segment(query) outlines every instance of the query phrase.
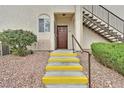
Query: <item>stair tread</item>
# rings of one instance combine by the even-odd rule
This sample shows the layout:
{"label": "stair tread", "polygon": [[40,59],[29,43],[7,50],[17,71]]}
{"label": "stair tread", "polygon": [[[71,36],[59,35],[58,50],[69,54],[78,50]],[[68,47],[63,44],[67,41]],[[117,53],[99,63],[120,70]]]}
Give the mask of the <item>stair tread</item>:
{"label": "stair tread", "polygon": [[61,49],[56,50],[52,51],[52,53],[57,53],[55,52],[63,53],[70,52],[68,53],[73,53],[73,50]]}
{"label": "stair tread", "polygon": [[72,76],[85,76],[85,74],[83,72],[79,71],[49,71],[45,73],[45,76],[69,76],[67,77]]}
{"label": "stair tread", "polygon": [[90,14],[83,14],[87,16]]}
{"label": "stair tread", "polygon": [[[82,79],[89,79],[85,76],[44,76],[43,79],[54,79],[52,80],[56,79],[60,79],[58,80],[65,79],[75,79],[73,80]],[[60,82],[61,82],[61,81],[60,80]]]}
{"label": "stair tread", "polygon": [[46,71],[50,71],[54,70],[55,71],[59,70],[60,72],[60,70],[67,71],[83,71],[84,67],[83,69],[83,65],[82,67],[79,63],[75,62],[49,62],[47,66],[46,67]]}
{"label": "stair tread", "polygon": [[76,84],[49,84],[45,86],[48,88],[88,88],[88,85]]}
{"label": "stair tread", "polygon": [[46,71],[83,71],[83,67],[81,66],[46,66]]}
{"label": "stair tread", "polygon": [[79,63],[69,62],[70,63],[64,62],[55,62],[51,63],[48,63],[47,67],[48,66],[80,66],[80,64]]}
{"label": "stair tread", "polygon": [[59,56],[55,57],[53,57],[53,56],[49,58],[48,61],[49,62],[80,62],[80,59],[77,57],[57,57]]}

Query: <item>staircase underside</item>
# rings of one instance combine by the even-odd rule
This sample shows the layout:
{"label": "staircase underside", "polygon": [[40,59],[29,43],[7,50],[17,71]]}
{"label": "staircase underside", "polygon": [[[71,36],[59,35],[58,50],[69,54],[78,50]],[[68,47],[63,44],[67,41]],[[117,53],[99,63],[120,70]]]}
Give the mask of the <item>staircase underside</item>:
{"label": "staircase underside", "polygon": [[111,28],[113,27],[108,27],[108,24],[104,23],[103,21],[102,23],[102,20],[94,16],[90,13],[86,11],[83,11],[83,25],[87,27],[96,33],[101,36],[105,39],[111,42],[120,42],[120,44],[123,40],[123,35],[120,33],[119,33],[113,29]]}

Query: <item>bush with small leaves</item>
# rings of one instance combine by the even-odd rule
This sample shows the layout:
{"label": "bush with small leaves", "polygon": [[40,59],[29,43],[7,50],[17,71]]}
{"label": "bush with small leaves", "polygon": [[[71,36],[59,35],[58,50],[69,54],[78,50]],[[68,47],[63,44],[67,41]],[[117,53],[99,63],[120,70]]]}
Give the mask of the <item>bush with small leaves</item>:
{"label": "bush with small leaves", "polygon": [[124,43],[93,43],[91,46],[92,52],[95,57],[98,61],[99,62],[108,67],[113,69],[117,71],[123,75],[124,75]]}
{"label": "bush with small leaves", "polygon": [[[11,48],[11,50],[12,54],[16,55],[23,56],[27,55],[29,52],[29,50],[27,50],[27,46],[31,46],[33,44],[31,43],[37,42],[37,36],[33,34],[33,33],[29,31],[25,31],[21,29],[17,30],[13,30],[9,29],[0,33],[0,41],[4,43],[9,45]],[[32,53],[31,51],[30,53]]]}

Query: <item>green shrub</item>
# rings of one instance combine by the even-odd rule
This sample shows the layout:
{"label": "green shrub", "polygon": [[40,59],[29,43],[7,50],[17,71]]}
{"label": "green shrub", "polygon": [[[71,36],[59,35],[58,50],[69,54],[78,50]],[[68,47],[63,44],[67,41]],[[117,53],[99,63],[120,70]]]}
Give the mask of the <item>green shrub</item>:
{"label": "green shrub", "polygon": [[117,71],[123,75],[124,75],[124,43],[93,43],[91,46],[92,52],[96,59],[97,60],[104,65],[113,69],[116,71]]}
{"label": "green shrub", "polygon": [[19,29],[21,30],[13,30],[9,29],[9,30],[4,31],[1,33],[0,34],[0,41],[1,41],[7,44],[11,47],[11,50],[12,54],[21,56],[25,56],[25,55],[33,53],[30,49],[30,52],[28,49],[27,51],[27,46],[31,46],[31,44],[37,41],[37,39],[36,34],[35,36],[32,32],[28,31],[26,31]]}

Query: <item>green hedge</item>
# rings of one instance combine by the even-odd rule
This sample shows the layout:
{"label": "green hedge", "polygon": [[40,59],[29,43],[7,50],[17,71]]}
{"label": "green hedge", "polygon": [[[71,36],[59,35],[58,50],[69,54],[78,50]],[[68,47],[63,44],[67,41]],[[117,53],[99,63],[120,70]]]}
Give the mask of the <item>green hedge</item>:
{"label": "green hedge", "polygon": [[93,43],[91,46],[92,52],[93,54],[97,60],[97,61],[110,68],[111,68],[120,73],[123,75],[124,75],[124,43]]}

